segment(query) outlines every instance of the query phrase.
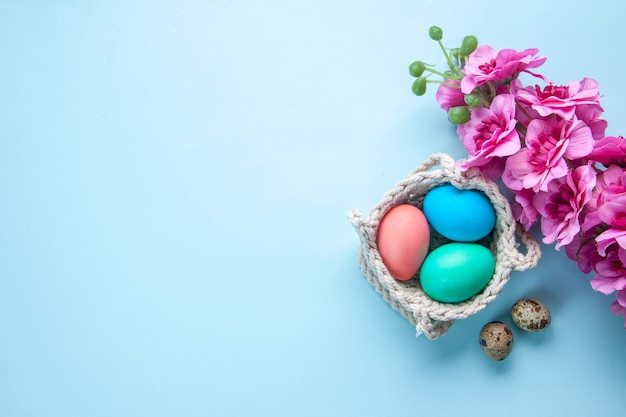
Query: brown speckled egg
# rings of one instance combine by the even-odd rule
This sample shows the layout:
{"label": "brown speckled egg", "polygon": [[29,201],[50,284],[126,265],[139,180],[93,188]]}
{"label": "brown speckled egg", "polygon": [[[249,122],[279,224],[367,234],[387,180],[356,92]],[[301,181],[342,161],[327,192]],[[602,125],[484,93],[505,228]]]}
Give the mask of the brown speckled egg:
{"label": "brown speckled egg", "polygon": [[481,330],[479,340],[481,348],[487,356],[496,361],[500,361],[506,358],[512,350],[513,344],[513,334],[510,328],[504,323],[497,321],[487,323]]}
{"label": "brown speckled egg", "polygon": [[513,320],[517,326],[526,331],[537,332],[545,329],[551,324],[551,314],[544,304],[536,300],[528,298],[519,299],[513,306],[511,312]]}

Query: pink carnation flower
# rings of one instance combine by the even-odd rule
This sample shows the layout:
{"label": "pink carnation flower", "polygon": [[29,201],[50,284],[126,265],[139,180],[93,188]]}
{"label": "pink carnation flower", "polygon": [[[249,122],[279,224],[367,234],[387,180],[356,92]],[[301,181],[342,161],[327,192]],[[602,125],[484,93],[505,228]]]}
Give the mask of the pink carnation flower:
{"label": "pink carnation flower", "polygon": [[549,182],[547,192],[538,192],[533,199],[533,204],[541,215],[541,230],[544,235],[543,242],[548,243],[557,242],[556,249],[571,242],[580,230],[579,216],[585,205],[591,198],[593,189],[596,183],[596,176],[592,166],[584,165],[569,171],[565,178]]}
{"label": "pink carnation flower", "polygon": [[519,92],[520,91],[531,87],[525,87],[519,79],[513,79],[509,84],[509,93],[513,95],[516,99],[516,103],[518,110],[516,117],[519,123],[525,127],[527,127],[530,122],[535,119],[543,119],[530,104],[523,101],[517,99]]}
{"label": "pink carnation flower", "polygon": [[576,117],[585,123],[591,129],[594,140],[599,140],[605,137],[605,131],[608,125],[607,121],[600,118],[601,114],[603,113],[603,109],[599,105],[579,105],[576,109]]}
{"label": "pink carnation flower", "polygon": [[539,213],[533,204],[533,197],[535,194],[534,190],[524,189],[515,193],[515,201],[511,207],[515,220],[519,221],[526,232],[528,232],[532,226],[536,223],[539,218]]}
{"label": "pink carnation flower", "polygon": [[618,165],[610,165],[607,169],[599,174],[596,188],[592,200],[587,204],[586,213],[582,227],[584,231],[596,229],[600,226],[602,231],[596,238],[599,253],[604,256],[608,247],[617,242],[620,247],[626,248],[626,170]]}
{"label": "pink carnation flower", "polygon": [[602,205],[598,207],[597,213],[600,220],[609,226],[609,228],[596,237],[596,241],[598,244],[598,252],[604,256],[608,247],[616,242],[622,248],[626,249],[626,195],[619,195],[609,201],[605,201]]}
{"label": "pink carnation flower", "polygon": [[457,132],[470,157],[460,165],[464,170],[473,167],[482,167],[488,164],[493,158],[509,156],[520,150],[520,138],[516,129],[515,108],[515,101],[512,94],[504,94],[494,97],[490,108],[482,107],[472,110],[470,122],[458,126]]}
{"label": "pink carnation flower", "polygon": [[575,116],[576,108],[582,105],[598,105],[600,97],[597,81],[586,78],[581,81],[574,81],[565,86],[557,86],[552,84],[545,86],[542,91],[537,84],[532,90],[532,87],[524,89],[518,90],[516,98],[525,103],[529,104],[540,116],[545,117],[555,114],[565,119],[570,120]]}
{"label": "pink carnation flower", "polygon": [[608,295],[616,291],[622,290],[626,288],[626,250],[614,246],[607,253],[605,257],[595,263],[595,269],[597,273],[591,283],[593,289]]}
{"label": "pink carnation flower", "polygon": [[617,292],[616,301],[612,303],[611,308],[612,312],[616,315],[620,315],[625,317],[625,321],[624,328],[626,328],[626,288]]}
{"label": "pink carnation flower", "polygon": [[565,246],[565,251],[568,258],[577,262],[579,269],[584,273],[589,273],[595,269],[595,265],[604,258],[597,252],[595,237],[592,231],[576,234],[571,242]]}
{"label": "pink carnation flower", "polygon": [[496,52],[491,46],[483,45],[477,48],[468,58],[463,70],[465,75],[461,82],[461,91],[465,94],[471,93],[475,88],[488,82],[502,82],[509,81],[514,78],[521,72],[526,72],[543,79],[541,75],[532,73],[529,69],[538,67],[544,63],[546,58],[541,57],[537,58],[533,57],[537,54],[538,49],[532,48],[519,52],[511,49],[504,49]]}
{"label": "pink carnation flower", "polygon": [[[576,117],[586,123],[592,131],[593,136],[595,140],[599,140],[605,136],[605,131],[608,124],[606,120],[600,118],[600,117],[604,111],[598,100],[596,103],[590,104],[580,104],[576,106]],[[598,85],[595,80],[588,78],[584,78],[581,82],[581,89],[589,90],[592,89],[598,89]]]}
{"label": "pink carnation flower", "polygon": [[448,111],[452,107],[467,105],[464,100],[464,95],[460,89],[460,80],[454,80],[446,79],[445,82],[441,83],[438,88],[436,94],[436,100],[440,105],[443,110]]}
{"label": "pink carnation flower", "polygon": [[534,119],[528,125],[526,137],[526,147],[508,158],[503,176],[504,183],[512,190],[531,189],[536,192],[541,191],[548,191],[547,185],[551,180],[564,177],[569,171],[565,158],[572,160],[584,157],[590,153],[593,147],[593,139],[589,127],[582,122],[575,119],[571,121],[550,119]]}
{"label": "pink carnation flower", "polygon": [[588,155],[589,159],[599,162],[607,167],[613,164],[618,165],[622,167],[626,167],[626,140],[622,137],[607,136],[599,140],[595,143],[592,152]]}
{"label": "pink carnation flower", "polygon": [[[626,194],[626,170],[617,165],[610,165],[606,170],[602,171],[598,174],[596,186],[592,199],[587,203],[585,216],[582,228],[585,231],[597,228],[602,222],[598,213],[598,208],[602,206],[607,202],[612,200],[622,195]],[[605,224],[604,229],[608,229]]]}

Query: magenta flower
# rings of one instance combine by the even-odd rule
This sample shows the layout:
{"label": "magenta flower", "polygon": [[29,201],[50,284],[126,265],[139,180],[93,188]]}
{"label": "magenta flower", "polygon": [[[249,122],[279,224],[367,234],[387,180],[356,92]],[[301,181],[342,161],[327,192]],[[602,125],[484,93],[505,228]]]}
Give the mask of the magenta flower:
{"label": "magenta flower", "polygon": [[611,308],[612,312],[616,315],[620,315],[625,317],[625,321],[624,328],[626,328],[626,288],[617,292],[616,301],[612,303]]}
{"label": "magenta flower", "polygon": [[556,242],[556,249],[571,243],[575,236],[580,230],[579,216],[585,205],[591,198],[593,189],[596,184],[596,173],[590,165],[584,165],[569,171],[566,177],[549,182],[547,192],[538,192],[533,199],[533,205],[542,216],[541,221],[541,230],[544,235],[543,242],[548,243]]}
{"label": "magenta flower", "polygon": [[447,111],[452,107],[467,105],[464,100],[464,95],[460,89],[460,80],[455,80],[447,79],[442,83],[440,84],[437,90],[436,95],[436,101],[440,104],[441,108]]}
{"label": "magenta flower", "polygon": [[533,73],[529,69],[538,67],[544,63],[546,58],[541,57],[537,58],[533,57],[537,54],[538,49],[532,48],[519,52],[511,49],[504,49],[496,52],[491,46],[483,45],[477,48],[469,57],[463,69],[465,76],[461,82],[461,91],[465,94],[471,93],[475,88],[488,82],[506,82],[516,77],[522,72],[526,72],[543,79],[543,76]]}
{"label": "magenta flower", "polygon": [[542,91],[537,84],[534,89],[530,88],[518,90],[516,98],[522,102],[529,104],[540,116],[545,117],[554,114],[568,120],[572,119],[575,115],[577,107],[583,105],[598,105],[600,97],[597,81],[586,78],[581,81],[574,81],[565,86],[557,86],[552,84],[545,86]]}
{"label": "magenta flower", "polygon": [[595,264],[595,269],[597,273],[591,282],[592,288],[607,295],[626,288],[626,250],[614,246],[607,252],[606,256]]}
{"label": "magenta flower", "polygon": [[522,82],[518,79],[513,79],[508,85],[508,93],[512,94],[516,99],[516,103],[518,107],[517,120],[525,126],[526,126],[534,119],[540,119],[542,118],[530,104],[523,100],[518,100],[518,97],[521,91],[525,91],[531,87],[525,87]]}
{"label": "magenta flower", "polygon": [[598,245],[598,252],[604,256],[608,247],[616,243],[622,248],[626,248],[626,195],[619,195],[609,201],[605,201],[601,206],[598,206],[597,213],[600,220],[610,227],[595,238]]}
{"label": "magenta flower", "polygon": [[607,136],[596,142],[592,151],[589,155],[589,159],[599,162],[605,166],[607,166],[614,164],[622,167],[626,167],[626,142],[623,137]]}
{"label": "magenta flower", "polygon": [[539,214],[532,202],[535,192],[529,189],[523,189],[515,193],[515,200],[512,206],[512,211],[515,219],[520,222],[526,232],[528,232],[532,226],[536,223],[539,217]]}
{"label": "magenta flower", "polygon": [[[600,118],[604,110],[600,104],[599,100],[592,104],[577,104],[575,111],[576,117],[587,124],[592,131],[592,134],[595,140],[599,140],[603,138],[608,124],[606,120]],[[598,89],[598,86],[595,80],[588,78],[584,78],[581,82],[581,89],[588,90]]]}
{"label": "magenta flower", "polygon": [[572,160],[584,157],[590,153],[593,147],[593,139],[589,127],[576,119],[569,121],[562,119],[558,122],[554,119],[533,119],[528,125],[526,139],[526,147],[508,158],[502,180],[509,188],[516,191],[526,188],[535,191],[548,191],[547,184],[552,180],[566,176],[569,170],[565,158]]}
{"label": "magenta flower", "polygon": [[607,121],[600,118],[603,112],[602,108],[599,104],[591,105],[584,104],[576,107],[576,117],[588,125],[591,130],[594,140],[599,140],[605,137],[605,131],[608,125]]}
{"label": "magenta flower", "polygon": [[586,207],[586,211],[582,228],[585,231],[600,227],[604,230],[608,229],[607,225],[602,226],[602,221],[599,216],[598,212],[598,208],[602,206],[607,202],[613,200],[622,195],[626,194],[626,170],[617,165],[611,165],[605,170],[600,172],[597,177],[597,183],[592,198],[588,203]]}
{"label": "magenta flower", "polygon": [[565,246],[565,251],[568,258],[576,262],[577,262],[579,269],[584,273],[589,273],[594,270],[597,263],[604,259],[597,251],[595,237],[592,231],[587,231],[581,235],[580,233],[576,234],[571,242]]}
{"label": "magenta flower", "polygon": [[469,155],[468,159],[462,163],[461,168],[466,169],[474,166],[479,167],[487,165],[493,158],[509,156],[520,150],[520,138],[516,129],[515,108],[515,101],[513,95],[509,94],[497,95],[493,100],[490,108],[482,107],[472,110],[470,122],[458,126],[457,132]]}

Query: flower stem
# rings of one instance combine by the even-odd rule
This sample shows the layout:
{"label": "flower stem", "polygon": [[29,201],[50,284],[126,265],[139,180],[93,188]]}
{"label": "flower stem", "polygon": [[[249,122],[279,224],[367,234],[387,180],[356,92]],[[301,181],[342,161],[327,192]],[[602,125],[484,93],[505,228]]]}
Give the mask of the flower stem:
{"label": "flower stem", "polygon": [[437,70],[427,67],[423,69],[439,76],[440,76],[445,79],[446,78],[450,78],[447,76],[443,73]]}
{"label": "flower stem", "polygon": [[442,40],[437,41],[446,59],[448,66],[452,72],[456,74],[457,75],[462,77],[463,75],[459,69],[455,64],[446,49],[441,41]]}
{"label": "flower stem", "polygon": [[480,88],[476,88],[474,91],[474,93],[478,94],[482,101],[488,106],[491,104],[493,97],[488,94],[484,89]]}
{"label": "flower stem", "polygon": [[496,94],[497,96],[496,90],[493,84],[494,83],[488,82],[487,85],[489,88],[489,92],[491,99],[495,98]]}
{"label": "flower stem", "polygon": [[515,100],[516,106],[519,110],[521,112],[526,116],[529,121],[533,119],[533,118],[521,105],[517,100]]}

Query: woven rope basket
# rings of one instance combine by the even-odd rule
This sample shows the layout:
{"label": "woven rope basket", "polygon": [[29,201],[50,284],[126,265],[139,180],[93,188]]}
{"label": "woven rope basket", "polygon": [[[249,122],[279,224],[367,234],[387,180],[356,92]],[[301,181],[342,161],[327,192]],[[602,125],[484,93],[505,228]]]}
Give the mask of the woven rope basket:
{"label": "woven rope basket", "polygon": [[[517,228],[507,199],[500,192],[496,183],[484,178],[477,169],[461,172],[452,158],[444,153],[433,155],[412,171],[391,190],[386,192],[367,218],[357,209],[351,211],[348,215],[360,238],[359,263],[364,274],[370,284],[382,295],[384,300],[411,322],[415,327],[418,335],[423,334],[429,339],[433,340],[446,333],[455,320],[466,318],[482,310],[499,295],[503,287],[509,281],[512,270],[521,271],[534,267],[541,256],[539,245],[532,236]],[[376,245],[376,238],[378,226],[383,216],[392,208],[400,204],[411,204],[421,209],[425,194],[432,188],[445,183],[449,183],[460,189],[475,189],[481,191],[488,197],[496,212],[496,224],[491,234],[479,242],[488,247],[494,255],[496,262],[494,275],[485,288],[473,297],[461,303],[442,303],[434,300],[424,293],[419,283],[419,272],[413,279],[403,282],[394,279],[382,261]],[[449,241],[439,235],[431,227],[431,238],[429,252]],[[518,235],[526,250],[524,254],[519,251]]]}

